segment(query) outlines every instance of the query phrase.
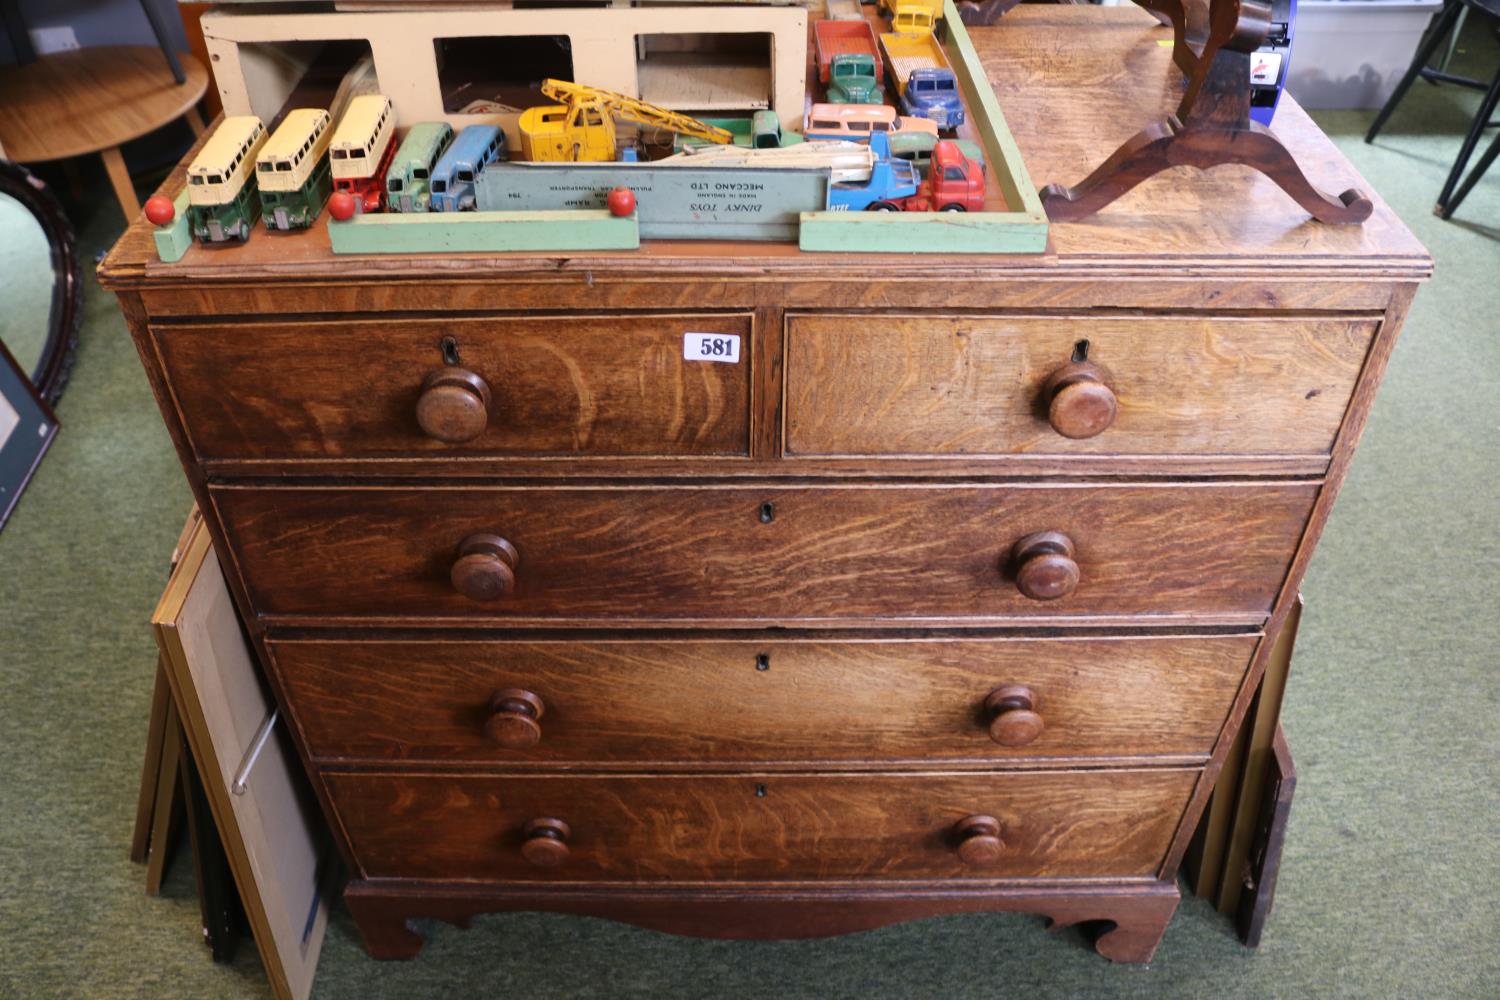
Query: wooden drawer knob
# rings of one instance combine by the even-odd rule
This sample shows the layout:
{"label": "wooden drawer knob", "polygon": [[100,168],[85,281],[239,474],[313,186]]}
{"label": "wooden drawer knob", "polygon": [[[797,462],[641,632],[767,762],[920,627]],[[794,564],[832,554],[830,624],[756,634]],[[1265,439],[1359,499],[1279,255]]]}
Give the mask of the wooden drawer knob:
{"label": "wooden drawer knob", "polygon": [[1063,533],[1050,531],[1031,534],[1021,539],[1013,549],[1013,558],[1017,566],[1017,585],[1022,594],[1033,600],[1051,600],[1064,597],[1074,592],[1080,580],[1080,569],[1075,560],[1075,547],[1070,538]]}
{"label": "wooden drawer knob", "polygon": [[492,696],[489,705],[490,714],[485,724],[486,733],[498,745],[511,749],[525,749],[535,746],[540,740],[542,733],[538,720],[544,715],[545,705],[540,697],[524,689],[512,688],[498,691]]}
{"label": "wooden drawer knob", "polygon": [[1049,422],[1055,431],[1063,436],[1074,439],[1092,438],[1113,425],[1117,411],[1116,395],[1107,383],[1107,376],[1103,369],[1088,362],[1069,362],[1052,373],[1045,386],[1045,397],[1048,403]]}
{"label": "wooden drawer knob", "polygon": [[568,859],[570,852],[567,842],[571,833],[568,824],[557,818],[539,818],[529,821],[523,829],[522,855],[530,863],[539,867],[556,867]]}
{"label": "wooden drawer knob", "polygon": [[479,436],[486,430],[491,396],[486,381],[471,370],[455,367],[444,367],[429,374],[424,380],[416,408],[417,421],[424,433],[431,438],[448,443],[463,443]]}
{"label": "wooden drawer knob", "polygon": [[1023,746],[1035,740],[1045,729],[1044,721],[1037,711],[1038,701],[1036,694],[1029,688],[1022,685],[1005,685],[994,690],[986,698],[984,706],[991,718],[989,733],[992,740],[1001,746],[1016,747]]}
{"label": "wooden drawer knob", "polygon": [[476,534],[468,537],[460,544],[457,558],[450,570],[451,584],[458,592],[475,601],[493,601],[512,593],[515,585],[515,568],[518,563],[518,552],[508,541],[498,536],[486,534]]}
{"label": "wooden drawer knob", "polygon": [[1000,825],[998,819],[985,815],[971,815],[958,822],[954,828],[958,853],[963,863],[970,866],[981,866],[993,864],[1000,859],[1003,847],[1000,837]]}

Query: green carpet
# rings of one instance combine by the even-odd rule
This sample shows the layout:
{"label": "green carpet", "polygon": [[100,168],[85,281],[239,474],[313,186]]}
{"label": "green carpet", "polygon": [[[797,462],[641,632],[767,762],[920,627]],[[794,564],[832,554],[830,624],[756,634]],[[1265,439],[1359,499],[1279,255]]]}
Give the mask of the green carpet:
{"label": "green carpet", "polygon": [[[921,922],[827,941],[733,944],[676,938],[599,921],[536,914],[483,917],[467,932],[436,924],[426,950],[411,964],[369,961],[345,912],[331,921],[315,997],[617,997],[640,996],[826,997],[1163,996],[1202,997],[1500,997],[1500,958],[1493,942],[1500,917],[1500,684],[1494,662],[1500,643],[1500,501],[1500,416],[1500,168],[1481,184],[1451,224],[1429,213],[1473,104],[1473,95],[1421,85],[1375,147],[1360,144],[1367,113],[1318,115],[1371,184],[1395,206],[1437,258],[1437,277],[1419,294],[1358,456],[1304,588],[1309,604],[1288,696],[1286,726],[1301,774],[1274,914],[1257,953],[1241,948],[1227,923],[1199,901],[1185,901],[1150,967],[1113,966],[1086,950],[1075,932],[1047,935],[1032,915],[976,915]],[[164,563],[191,499],[115,303],[90,279],[80,361],[59,410],[63,430],[0,542],[0,997],[269,997],[252,946],[230,967],[213,966],[201,941],[187,858],[181,859],[162,899],[142,895],[143,870],[126,860],[155,652],[146,619],[164,582]],[[111,201],[80,224],[90,250],[106,247],[120,227]]]}

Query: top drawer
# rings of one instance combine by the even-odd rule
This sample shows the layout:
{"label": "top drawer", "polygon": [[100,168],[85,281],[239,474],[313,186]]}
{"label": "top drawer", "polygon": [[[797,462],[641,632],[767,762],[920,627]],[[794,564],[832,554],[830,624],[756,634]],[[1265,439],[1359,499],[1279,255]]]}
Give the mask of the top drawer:
{"label": "top drawer", "polygon": [[798,457],[866,456],[952,458],[1017,455],[1289,456],[1328,457],[1377,324],[1374,320],[1220,316],[1014,317],[923,315],[793,315],[787,320],[785,454]]}
{"label": "top drawer", "polygon": [[[600,317],[587,315],[253,323],[154,326],[152,332],[192,445],[202,459],[399,458],[429,456],[746,456],[749,449],[750,315],[673,314]],[[693,331],[738,335],[742,350],[737,364],[684,360],[684,335]]]}

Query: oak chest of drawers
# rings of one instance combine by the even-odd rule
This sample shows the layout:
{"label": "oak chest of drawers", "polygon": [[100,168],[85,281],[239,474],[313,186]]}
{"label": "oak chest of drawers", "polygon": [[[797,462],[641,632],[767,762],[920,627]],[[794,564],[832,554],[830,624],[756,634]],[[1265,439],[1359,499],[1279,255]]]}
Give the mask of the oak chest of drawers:
{"label": "oak chest of drawers", "polygon": [[[1383,203],[1363,228],[1318,226],[1262,179],[1233,170],[1153,180],[1091,222],[1057,227],[1043,257],[941,259],[803,255],[788,247],[658,243],[625,255],[333,258],[323,231],[157,264],[145,224],[135,224],[105,262],[248,626],[353,877],[346,896],[372,955],[411,956],[421,946],[407,920],[528,908],[599,915],[689,934],[819,936],[942,912],[1020,908],[1063,922],[1112,921],[1098,948],[1112,959],[1149,959],[1178,901],[1174,874],[1340,484],[1402,317],[1430,261]],[[1174,98],[1156,32],[1138,12],[1025,7],[975,38],[1036,180],[1071,180]],[[1296,105],[1285,102],[1277,129],[1322,185],[1337,191],[1358,179]],[[688,359],[700,334],[740,337],[738,362]],[[1158,90],[1150,73],[1098,90],[1128,51],[1162,63]]]}

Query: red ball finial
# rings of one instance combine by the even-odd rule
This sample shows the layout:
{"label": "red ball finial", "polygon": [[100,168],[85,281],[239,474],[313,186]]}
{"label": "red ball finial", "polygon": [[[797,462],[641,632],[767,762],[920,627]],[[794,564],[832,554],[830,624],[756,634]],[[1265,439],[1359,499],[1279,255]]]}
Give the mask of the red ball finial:
{"label": "red ball finial", "polygon": [[340,191],[332,194],[328,202],[328,209],[331,216],[337,221],[348,221],[356,214],[356,205],[354,197],[347,192]]}
{"label": "red ball finial", "polygon": [[172,200],[162,195],[154,195],[145,202],[144,209],[144,214],[151,223],[160,226],[169,224],[175,217],[175,206]]}
{"label": "red ball finial", "polygon": [[607,207],[611,214],[617,217],[625,217],[631,215],[636,209],[636,199],[632,190],[628,187],[620,186],[611,190],[607,196]]}

